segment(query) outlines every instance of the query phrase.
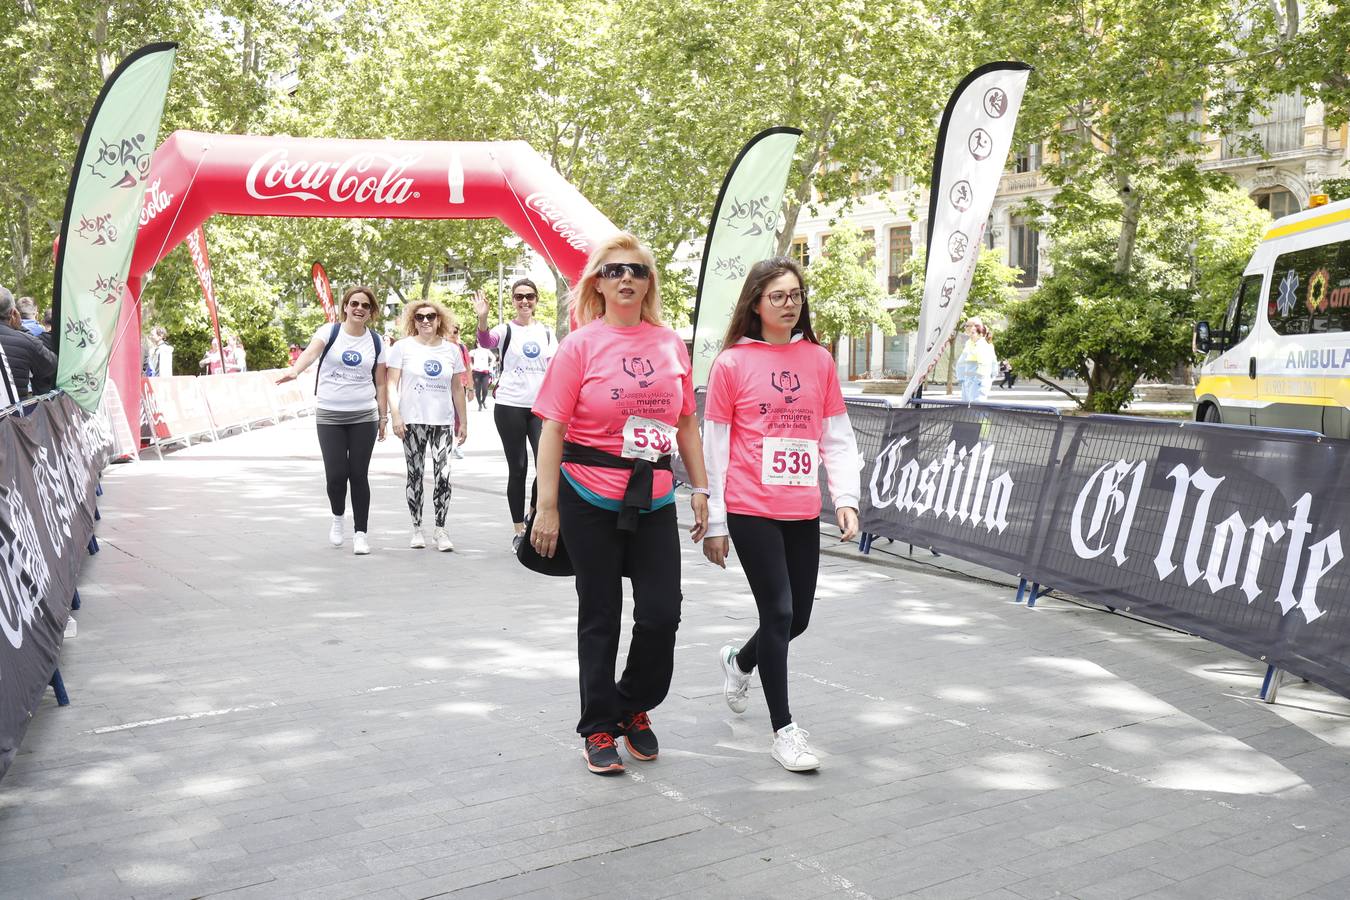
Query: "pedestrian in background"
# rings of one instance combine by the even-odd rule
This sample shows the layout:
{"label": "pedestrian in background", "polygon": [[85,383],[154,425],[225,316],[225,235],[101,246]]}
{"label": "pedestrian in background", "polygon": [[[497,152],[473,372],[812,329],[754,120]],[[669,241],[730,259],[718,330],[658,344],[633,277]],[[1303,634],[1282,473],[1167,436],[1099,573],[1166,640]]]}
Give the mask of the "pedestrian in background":
{"label": "pedestrian in background", "polygon": [[46,331],[38,320],[38,309],[33,297],[25,296],[17,299],[16,304],[20,317],[21,327],[35,337],[41,337]]}
{"label": "pedestrian in background", "polygon": [[[481,292],[475,293],[474,307],[477,318],[477,343],[479,347],[500,350],[502,370],[494,397],[494,418],[508,466],[507,501],[513,524],[512,550],[516,549],[525,527],[525,489],[530,459],[537,459],[541,422],[531,411],[557,345],[552,329],[533,317],[538,301],[538,291],[532,279],[522,278],[512,284],[511,293],[514,317],[488,330],[488,303]],[[538,485],[531,489],[530,507],[534,508]]]}
{"label": "pedestrian in background", "polygon": [[391,394],[391,417],[394,434],[403,441],[406,469],[406,495],[412,522],[410,548],[419,549],[427,546],[422,527],[424,464],[428,449],[432,455],[433,479],[434,540],[439,551],[453,551],[453,544],[445,528],[452,487],[449,457],[454,441],[467,439],[466,401],[459,381],[464,368],[460,346],[449,339],[458,330],[449,311],[434,301],[415,301],[406,307],[400,319],[399,331],[408,339],[398,341],[388,352],[388,381]]}
{"label": "pedestrian in background", "polygon": [[353,550],[357,556],[371,553],[367,536],[370,499],[369,466],[376,440],[384,441],[387,416],[386,351],[372,320],[379,310],[373,289],[359,285],[346,290],[339,311],[340,322],[320,326],[300,358],[277,379],[279,385],[293,380],[317,359],[319,364],[316,380],[316,427],[325,470],[326,488],[332,514],[329,541],[336,548],[344,543],[344,521],[347,492],[350,485],[354,525]]}
{"label": "pedestrian in background", "polygon": [[991,332],[977,316],[965,322],[964,329],[967,340],[955,365],[955,374],[961,386],[961,400],[967,403],[987,401],[997,365],[997,359],[991,339]]}
{"label": "pedestrian in background", "polygon": [[149,369],[152,377],[167,377],[173,374],[173,348],[167,341],[167,330],[162,326],[156,326],[151,329],[150,338]]}

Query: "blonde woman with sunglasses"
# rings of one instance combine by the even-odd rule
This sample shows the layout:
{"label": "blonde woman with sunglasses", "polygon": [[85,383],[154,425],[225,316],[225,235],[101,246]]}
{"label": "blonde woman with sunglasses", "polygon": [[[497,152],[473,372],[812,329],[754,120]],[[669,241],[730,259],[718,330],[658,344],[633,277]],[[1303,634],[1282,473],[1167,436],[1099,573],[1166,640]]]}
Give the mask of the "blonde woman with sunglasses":
{"label": "blonde woman with sunglasses", "polygon": [[412,525],[409,546],[415,550],[427,547],[422,527],[424,469],[426,453],[431,451],[433,470],[434,541],[439,552],[453,551],[453,543],[445,528],[451,491],[450,455],[456,442],[467,438],[464,394],[460,388],[460,375],[464,370],[461,347],[450,339],[457,331],[451,312],[433,301],[415,301],[407,305],[400,319],[400,333],[405,336],[389,350],[388,376],[392,397],[392,424],[395,435],[403,441],[407,476],[406,494]]}

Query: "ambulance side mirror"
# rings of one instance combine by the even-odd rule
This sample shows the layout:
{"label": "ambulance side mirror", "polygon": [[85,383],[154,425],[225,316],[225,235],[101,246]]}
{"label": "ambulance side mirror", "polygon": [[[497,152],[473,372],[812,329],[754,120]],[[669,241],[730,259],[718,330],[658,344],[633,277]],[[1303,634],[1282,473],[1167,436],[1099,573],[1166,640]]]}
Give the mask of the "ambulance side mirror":
{"label": "ambulance side mirror", "polygon": [[1205,353],[1211,352],[1212,344],[1212,337],[1209,323],[1205,320],[1201,320],[1196,323],[1194,338],[1195,348],[1198,352]]}

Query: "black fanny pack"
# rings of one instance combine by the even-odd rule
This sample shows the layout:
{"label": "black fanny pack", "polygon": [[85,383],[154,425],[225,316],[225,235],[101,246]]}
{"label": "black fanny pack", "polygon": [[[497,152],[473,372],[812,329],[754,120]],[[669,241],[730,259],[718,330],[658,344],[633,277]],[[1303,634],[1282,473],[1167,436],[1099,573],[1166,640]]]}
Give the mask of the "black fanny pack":
{"label": "black fanny pack", "polygon": [[639,510],[651,510],[654,475],[655,470],[671,471],[671,454],[664,455],[654,462],[643,459],[630,459],[574,442],[564,441],[562,462],[605,468],[632,470],[618,516],[617,526],[619,530],[633,532],[637,530]]}

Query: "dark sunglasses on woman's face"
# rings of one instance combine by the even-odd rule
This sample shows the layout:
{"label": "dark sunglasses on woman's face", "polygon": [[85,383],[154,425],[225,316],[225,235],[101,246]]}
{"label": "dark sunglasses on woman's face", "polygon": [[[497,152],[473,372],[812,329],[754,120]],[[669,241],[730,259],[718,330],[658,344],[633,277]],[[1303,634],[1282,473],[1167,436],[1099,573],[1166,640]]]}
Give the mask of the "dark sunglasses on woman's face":
{"label": "dark sunglasses on woman's face", "polygon": [[601,278],[613,280],[622,278],[627,271],[636,280],[647,280],[650,276],[650,267],[644,264],[624,263],[606,263],[599,268],[598,273]]}
{"label": "dark sunglasses on woman's face", "polygon": [[414,319],[420,322],[432,322],[438,319],[439,314],[436,312],[431,312],[427,313],[414,313]]}
{"label": "dark sunglasses on woman's face", "polygon": [[518,293],[513,295],[513,299],[518,302],[532,302],[537,300],[537,293]]}
{"label": "dark sunglasses on woman's face", "polygon": [[351,300],[348,305],[352,308],[357,309],[371,310],[373,308],[372,304],[355,300]]}

